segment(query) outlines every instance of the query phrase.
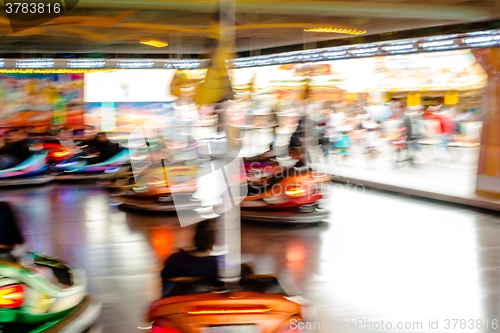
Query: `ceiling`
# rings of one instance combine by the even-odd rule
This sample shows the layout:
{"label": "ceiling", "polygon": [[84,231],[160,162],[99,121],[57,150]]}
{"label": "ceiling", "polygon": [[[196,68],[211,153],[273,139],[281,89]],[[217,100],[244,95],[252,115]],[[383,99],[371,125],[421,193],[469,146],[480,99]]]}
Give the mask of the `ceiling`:
{"label": "ceiling", "polygon": [[[65,15],[39,26],[13,33],[4,10],[0,10],[0,53],[5,56],[22,54],[49,57],[54,54],[96,54],[119,54],[123,55],[156,54],[174,58],[188,55],[208,54],[213,44],[210,38],[213,27],[212,22],[218,10],[218,1],[204,0],[80,0],[76,7]],[[363,30],[369,35],[444,25],[500,19],[500,1],[492,0],[471,1],[455,0],[433,0],[430,6],[426,0],[352,0],[348,1],[320,0],[235,0],[235,21],[237,51],[258,54],[258,50],[296,44],[304,44],[304,48],[314,48],[316,42],[349,37],[345,34],[304,32],[304,29],[318,27],[336,27]],[[138,43],[148,38],[170,43],[168,47],[158,48]]]}

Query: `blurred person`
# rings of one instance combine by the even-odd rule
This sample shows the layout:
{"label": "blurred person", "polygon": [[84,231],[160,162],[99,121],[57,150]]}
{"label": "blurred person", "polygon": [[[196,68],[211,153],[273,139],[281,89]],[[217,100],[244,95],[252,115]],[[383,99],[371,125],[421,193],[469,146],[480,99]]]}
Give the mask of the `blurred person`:
{"label": "blurred person", "polygon": [[330,117],[330,115],[331,111],[325,108],[322,112],[322,121],[319,123],[318,130],[320,137],[319,143],[320,143],[323,155],[325,162],[327,162],[331,146],[330,139],[330,130],[328,124]]}
{"label": "blurred person", "polygon": [[106,132],[99,132],[96,137],[96,141],[94,144],[95,153],[92,154],[96,156],[88,159],[88,164],[94,164],[101,163],[116,155],[120,151],[121,147],[118,143],[112,143],[107,137]]}
{"label": "blurred person", "polygon": [[314,155],[317,156],[317,162],[321,163],[325,163],[328,153],[325,154],[324,146],[328,147],[329,141],[324,134],[326,127],[326,121],[323,115],[323,104],[318,104],[313,107],[312,111],[308,114],[311,128],[312,130],[311,141],[314,145],[307,148],[314,150]]}
{"label": "blurred person", "polygon": [[218,262],[216,256],[211,256],[212,249],[215,244],[215,238],[216,232],[214,220],[206,220],[196,224],[196,231],[194,237],[194,250],[188,251],[181,249],[177,252],[173,253],[165,262],[161,274],[163,287],[162,291],[164,298],[173,287],[173,283],[170,279],[178,277],[202,277],[215,282],[218,277]]}
{"label": "blurred person", "polygon": [[351,145],[351,138],[350,133],[353,129],[352,126],[346,123],[346,124],[340,126],[336,128],[338,132],[338,136],[336,141],[334,142],[334,146],[338,155],[342,156],[343,163],[346,164],[350,153]]}
{"label": "blurred person", "polygon": [[98,140],[97,139],[97,131],[96,133],[94,127],[90,127],[92,128],[86,128],[84,131],[84,137],[82,140],[78,140],[78,142],[77,146],[82,149],[87,149],[85,150],[90,151],[94,149],[94,147]]}
{"label": "blurred person", "polygon": [[407,153],[407,138],[408,136],[406,127],[402,126],[397,129],[395,134],[392,140],[392,145],[393,143],[396,153],[396,159],[394,163],[395,167],[399,167],[401,165],[405,162],[406,162],[406,159],[404,158]]}
{"label": "blurred person", "polygon": [[13,262],[17,262],[19,260],[19,256],[16,252],[16,248],[21,248],[25,246],[25,241],[18,224],[17,216],[9,203],[0,200],[0,259]]}
{"label": "blurred person", "polygon": [[369,114],[367,114],[365,108],[361,106],[357,106],[353,109],[352,116],[348,117],[350,124],[352,124],[353,129],[351,132],[351,140],[352,144],[356,147],[363,148],[363,144],[365,143],[366,137],[365,138],[366,131],[363,126],[363,122],[368,122],[371,118]]}
{"label": "blurred person", "polygon": [[327,160],[329,153],[329,148],[330,144],[327,131],[327,124],[329,112],[326,108],[322,108],[320,112],[317,113],[315,121],[315,129],[318,136],[318,143],[320,147],[322,152],[322,156],[320,158],[320,163],[323,158],[323,162],[327,162]]}
{"label": "blurred person", "polygon": [[456,125],[450,114],[445,111],[441,111],[442,105],[437,106],[432,106],[427,109],[428,112],[423,116],[427,119],[434,120],[438,121],[439,125],[436,130],[435,137],[439,142],[435,147],[436,163],[447,163],[449,159],[448,145],[450,141],[452,135],[456,133]]}
{"label": "blurred person", "polygon": [[391,141],[395,149],[396,157],[394,163],[396,167],[403,165],[404,162],[408,161],[408,144],[411,140],[411,128],[412,126],[409,117],[405,115],[404,108],[403,104],[398,101],[393,101],[389,103],[391,110],[391,120],[396,121],[397,126],[394,133]]}
{"label": "blurred person", "polygon": [[44,266],[36,265],[33,261],[33,256],[28,253],[28,248],[21,230],[18,217],[14,209],[8,202],[0,201],[0,260],[18,263],[36,273],[40,274],[53,283],[63,288],[67,287],[58,280],[51,268]]}
{"label": "blurred person", "polygon": [[29,147],[26,133],[22,130],[18,129],[13,129],[6,133],[4,145],[0,149],[0,170],[7,169],[18,165],[29,158],[32,154]]}
{"label": "blurred person", "polygon": [[57,136],[57,138],[60,144],[73,155],[84,154],[84,153],[76,144],[72,138],[72,134],[73,134],[72,130],[63,127]]}
{"label": "blurred person", "polygon": [[381,122],[386,120],[390,118],[393,114],[393,112],[389,104],[383,103],[385,104],[375,105],[370,105],[366,108],[366,112],[371,116],[371,118],[378,122]]}
{"label": "blurred person", "polygon": [[289,150],[294,150],[298,152],[298,156],[293,158],[299,157],[299,161],[296,166],[298,167],[302,167],[306,166],[308,162],[311,162],[311,155],[309,150],[313,144],[317,144],[318,135],[314,125],[307,115],[304,115],[299,121],[297,128],[293,134],[292,134],[289,146]]}
{"label": "blurred person", "polygon": [[345,123],[345,113],[341,111],[339,107],[334,106],[332,110],[328,115],[326,121],[326,129],[325,131],[329,141],[328,153],[335,147],[335,143],[341,139],[341,134],[338,130],[338,127]]}
{"label": "blurred person", "polygon": [[[196,226],[196,231],[194,237],[194,247],[190,252],[182,249],[174,253],[165,261],[164,266],[161,272],[162,284],[162,297],[167,297],[175,284],[171,279],[182,277],[198,277],[207,279],[215,284],[218,279],[218,257],[211,255],[215,244],[216,230],[216,222],[213,218],[199,222]],[[249,266],[243,263],[241,273],[242,276],[253,274]]]}
{"label": "blurred person", "polygon": [[408,159],[412,167],[416,167],[415,158],[415,154],[421,151],[419,140],[422,135],[421,129],[423,117],[423,107],[420,105],[415,107],[407,107],[404,114],[405,120],[405,127],[407,127],[408,133],[407,132],[408,148]]}
{"label": "blurred person", "polygon": [[369,170],[373,169],[373,165],[378,154],[378,150],[377,148],[378,144],[378,140],[381,136],[380,127],[377,122],[372,119],[362,122],[362,127],[364,131],[365,152],[367,155],[367,169]]}

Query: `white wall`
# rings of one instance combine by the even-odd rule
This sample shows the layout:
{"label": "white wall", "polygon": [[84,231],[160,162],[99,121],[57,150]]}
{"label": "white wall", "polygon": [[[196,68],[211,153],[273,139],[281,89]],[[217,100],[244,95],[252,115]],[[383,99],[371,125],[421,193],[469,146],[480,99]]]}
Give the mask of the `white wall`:
{"label": "white wall", "polygon": [[172,101],[176,99],[170,92],[170,85],[175,74],[176,69],[132,69],[110,72],[104,72],[86,73],[84,79],[84,102],[165,102]]}

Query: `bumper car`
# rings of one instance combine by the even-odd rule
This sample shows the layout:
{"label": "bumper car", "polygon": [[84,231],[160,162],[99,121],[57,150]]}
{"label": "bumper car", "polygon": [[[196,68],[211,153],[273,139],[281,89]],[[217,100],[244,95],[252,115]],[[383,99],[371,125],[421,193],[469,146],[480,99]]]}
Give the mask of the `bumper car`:
{"label": "bumper car", "polygon": [[319,207],[319,201],[323,198],[322,187],[326,184],[331,182],[330,178],[326,173],[314,172],[307,168],[298,168],[291,166],[282,166],[272,162],[252,162],[247,166],[248,194],[241,204],[241,216],[242,220],[282,223],[312,223],[324,221],[329,217],[328,211]]}
{"label": "bumper car", "polygon": [[34,152],[33,155],[24,161],[17,165],[8,169],[0,170],[0,187],[31,185],[38,185],[47,183],[53,180],[55,176],[48,175],[49,167],[46,161],[47,160],[48,152]]}
{"label": "bumper car", "polygon": [[98,185],[103,187],[112,192],[117,192],[121,193],[130,190],[132,190],[135,184],[135,181],[131,165],[127,163],[114,170],[108,170],[108,173],[106,173],[105,180],[99,181]]}
{"label": "bumper car", "polygon": [[[90,299],[87,294],[85,274],[81,271],[65,265],[56,260],[32,254],[33,262],[28,268],[17,263],[5,260],[0,260],[0,331],[6,333],[25,333],[64,332],[81,333],[90,329],[97,319],[101,311],[101,304]],[[50,272],[51,276],[40,273],[40,269]]]}
{"label": "bumper car", "polygon": [[221,332],[234,333],[289,333],[298,332],[299,323],[303,321],[301,305],[288,296],[274,276],[253,275],[240,279],[237,288],[226,289],[225,287],[216,286],[199,278],[176,278],[174,287],[166,297],[153,303],[145,320],[139,327],[139,332],[150,333],[192,333],[196,332],[209,333],[217,333]]}
{"label": "bumper car", "polygon": [[[164,162],[155,162],[140,173],[131,189],[114,196],[115,200],[121,207],[139,210],[158,212],[174,212],[177,210],[190,210],[199,208],[199,202],[192,200],[192,195],[197,191],[196,180],[199,167],[188,165],[176,165],[166,166]],[[177,196],[174,204],[173,195]]]}
{"label": "bumper car", "polygon": [[104,179],[108,173],[113,173],[120,169],[120,166],[129,162],[130,156],[129,158],[130,151],[126,148],[122,148],[117,154],[103,162],[94,164],[89,164],[87,159],[94,156],[83,156],[77,155],[69,158],[60,163],[58,163],[50,168],[53,174],[56,175],[56,180],[64,181],[67,180],[97,180]]}

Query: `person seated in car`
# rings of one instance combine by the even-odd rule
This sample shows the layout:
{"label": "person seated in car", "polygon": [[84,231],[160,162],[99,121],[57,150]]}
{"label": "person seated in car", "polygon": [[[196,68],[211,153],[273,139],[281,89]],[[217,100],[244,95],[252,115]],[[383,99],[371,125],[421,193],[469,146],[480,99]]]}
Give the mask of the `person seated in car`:
{"label": "person seated in car", "polygon": [[[216,256],[211,255],[215,242],[216,233],[215,220],[209,219],[197,224],[194,239],[194,249],[190,251],[180,250],[174,253],[165,261],[164,266],[161,272],[162,282],[162,297],[167,297],[175,284],[171,279],[182,277],[198,277],[207,279],[215,284],[218,278],[218,260]],[[247,264],[242,264],[242,276],[254,274]]]}
{"label": "person seated in car", "polygon": [[17,216],[9,203],[0,200],[0,260],[15,262],[17,262],[19,257],[16,253],[18,249],[24,246],[25,242],[24,238],[19,228]]}
{"label": "person seated in car", "polygon": [[85,129],[84,134],[84,138],[76,141],[76,144],[78,148],[83,149],[88,152],[90,152],[95,149],[94,148],[95,144],[98,142],[97,138],[97,134],[94,129],[95,128],[91,127],[93,128]]}
{"label": "person seated in car", "polygon": [[121,148],[118,143],[112,143],[107,137],[106,133],[102,132],[99,132],[96,137],[97,140],[94,145],[95,153],[92,153],[92,157],[88,159],[88,164],[94,164],[101,163],[118,154]]}
{"label": "person seated in car", "polygon": [[81,148],[78,147],[72,138],[72,132],[70,129],[66,128],[62,128],[57,137],[57,139],[62,146],[72,155],[79,155],[79,154],[83,155],[84,153]]}
{"label": "person seated in car", "polygon": [[7,132],[5,139],[5,144],[0,149],[0,170],[8,169],[17,165],[28,159],[32,154],[29,146],[27,142],[27,134],[23,130],[19,129],[14,129]]}
{"label": "person seated in car", "polygon": [[14,209],[8,202],[0,201],[0,260],[14,263],[18,263],[36,273],[40,274],[53,283],[63,288],[67,287],[58,280],[51,268],[43,266],[37,265],[33,262],[33,258],[29,255],[28,248],[21,230],[18,217]]}
{"label": "person seated in car", "polygon": [[161,273],[162,281],[162,292],[164,298],[170,291],[174,284],[170,279],[178,277],[202,277],[214,282],[218,279],[218,264],[216,256],[211,256],[212,249],[215,243],[215,221],[211,220],[206,220],[197,224],[194,239],[194,248],[191,252],[181,249],[177,252],[173,253],[164,263],[164,267]]}

